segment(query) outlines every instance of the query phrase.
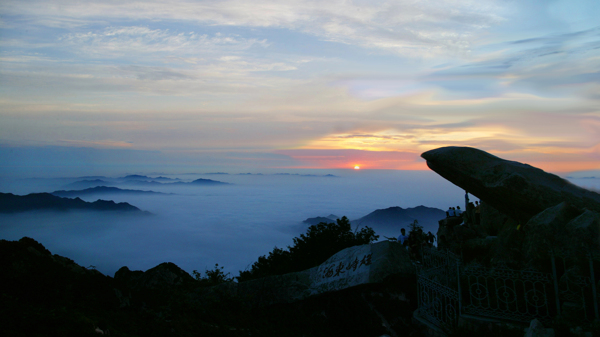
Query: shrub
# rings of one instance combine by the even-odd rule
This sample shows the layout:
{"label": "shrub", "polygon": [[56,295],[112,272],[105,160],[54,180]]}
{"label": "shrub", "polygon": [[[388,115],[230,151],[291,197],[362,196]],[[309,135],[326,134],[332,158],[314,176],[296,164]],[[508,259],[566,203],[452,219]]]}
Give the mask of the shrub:
{"label": "shrub", "polygon": [[234,279],[228,275],[231,273],[223,273],[224,266],[219,267],[216,263],[213,270],[205,270],[205,275],[207,276],[202,276],[201,273],[194,269],[192,273],[196,280],[200,282],[202,285],[211,286],[217,285],[222,283],[229,282]]}
{"label": "shrub", "polygon": [[352,232],[349,219],[345,216],[333,223],[320,223],[309,227],[306,233],[301,235],[293,239],[293,246],[288,246],[287,250],[276,247],[266,256],[261,256],[252,266],[250,270],[244,271],[240,271],[239,281],[245,281],[272,275],[278,275],[305,270],[320,264],[339,251],[352,246],[367,244],[376,241],[379,237],[371,227],[365,227],[358,231]]}

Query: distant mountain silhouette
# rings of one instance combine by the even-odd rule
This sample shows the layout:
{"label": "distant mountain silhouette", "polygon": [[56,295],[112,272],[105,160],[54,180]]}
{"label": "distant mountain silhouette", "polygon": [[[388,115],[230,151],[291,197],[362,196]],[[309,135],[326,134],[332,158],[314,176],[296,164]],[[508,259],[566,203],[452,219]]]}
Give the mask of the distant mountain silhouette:
{"label": "distant mountain silhouette", "polygon": [[[162,185],[160,186],[179,185],[225,185],[229,183],[208,179],[204,179],[200,178],[191,182],[184,182],[180,181],[172,182],[160,182],[152,180],[146,180],[130,179],[125,183],[130,185],[145,186],[143,185],[157,186]],[[151,179],[153,178],[148,178]]]}
{"label": "distant mountain silhouette", "polygon": [[209,179],[205,179],[201,178],[195,180],[188,184],[210,185],[213,185],[228,184],[228,183],[218,181]]}
{"label": "distant mountain silhouette", "polygon": [[357,224],[362,226],[366,226],[382,228],[401,227],[406,227],[415,220],[418,220],[419,224],[426,228],[437,228],[438,224],[438,221],[446,217],[445,211],[440,209],[421,206],[405,209],[396,206],[384,209],[379,209],[361,218],[352,221],[353,224]]}
{"label": "distant mountain silhouette", "polygon": [[95,179],[93,180],[82,180],[71,183],[64,186],[64,188],[75,189],[81,189],[100,186],[108,186],[113,185],[113,184],[107,181],[99,179]]}
{"label": "distant mountain silhouette", "polygon": [[311,225],[316,225],[320,223],[335,223],[336,219],[341,218],[335,215],[331,214],[329,216],[325,217],[318,217],[308,218],[302,222]]}
{"label": "distant mountain silhouette", "polygon": [[274,175],[293,176],[312,177],[337,177],[337,176],[330,174],[323,175],[307,174],[289,173],[275,173]]}
{"label": "distant mountain silhouette", "polygon": [[90,195],[103,194],[165,194],[165,193],[150,191],[135,190],[127,189],[122,189],[115,187],[99,186],[97,187],[89,188],[81,190],[61,190],[52,192],[53,195],[63,197],[73,197]]}
{"label": "distant mountain silhouette", "polygon": [[117,179],[126,180],[131,180],[152,181],[157,181],[155,180],[164,181],[177,181],[181,179],[176,178],[170,178],[161,176],[153,178],[148,176],[142,175],[128,175]]}
{"label": "distant mountain silhouette", "polygon": [[159,177],[153,178],[153,180],[166,181],[177,181],[181,179],[177,178],[171,178],[160,176]]}
{"label": "distant mountain silhouette", "polygon": [[158,186],[171,184],[173,183],[164,183],[152,180],[152,181],[132,179],[122,183],[127,185],[146,186]]}
{"label": "distant mountain silhouette", "polygon": [[94,202],[86,202],[78,198],[72,199],[59,197],[48,193],[33,193],[28,195],[22,196],[15,195],[11,193],[0,193],[0,213],[13,213],[37,210],[54,210],[58,211],[79,210],[110,211],[134,211],[141,212],[140,209],[125,202],[119,203],[115,203],[114,201],[98,200]]}
{"label": "distant mountain silhouette", "polygon": [[143,179],[151,179],[153,178],[143,175],[127,175],[127,176],[119,178],[120,179],[132,179],[136,180]]}

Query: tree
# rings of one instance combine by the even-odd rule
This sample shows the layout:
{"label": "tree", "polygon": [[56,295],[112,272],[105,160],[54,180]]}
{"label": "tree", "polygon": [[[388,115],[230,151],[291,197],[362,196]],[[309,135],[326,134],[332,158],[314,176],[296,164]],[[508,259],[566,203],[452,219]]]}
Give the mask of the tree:
{"label": "tree", "polygon": [[293,239],[293,246],[288,246],[286,250],[276,247],[266,256],[261,256],[252,266],[250,270],[246,271],[240,271],[239,281],[245,281],[272,275],[279,275],[292,272],[301,271],[319,265],[339,251],[352,246],[367,244],[376,241],[379,237],[371,227],[365,227],[358,231],[352,232],[350,222],[345,216],[334,223],[321,223],[308,227],[306,234],[301,235]]}
{"label": "tree", "polygon": [[223,273],[224,266],[219,267],[216,263],[213,270],[205,270],[206,277],[201,276],[201,273],[196,270],[192,271],[194,278],[202,284],[208,286],[212,286],[227,282],[233,281],[233,278],[228,276],[230,273]]}

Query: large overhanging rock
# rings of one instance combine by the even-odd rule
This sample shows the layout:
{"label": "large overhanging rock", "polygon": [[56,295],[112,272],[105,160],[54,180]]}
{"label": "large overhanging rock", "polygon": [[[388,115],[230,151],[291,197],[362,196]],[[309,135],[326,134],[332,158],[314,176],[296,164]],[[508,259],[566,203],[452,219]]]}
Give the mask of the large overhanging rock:
{"label": "large overhanging rock", "polygon": [[502,159],[478,149],[466,147],[444,147],[425,152],[421,155],[427,162],[428,167],[449,181],[488,203],[501,212],[523,223],[543,210],[556,205],[562,202],[566,202],[578,208],[585,208],[596,211],[600,211],[600,194],[578,187],[557,176],[526,164]]}

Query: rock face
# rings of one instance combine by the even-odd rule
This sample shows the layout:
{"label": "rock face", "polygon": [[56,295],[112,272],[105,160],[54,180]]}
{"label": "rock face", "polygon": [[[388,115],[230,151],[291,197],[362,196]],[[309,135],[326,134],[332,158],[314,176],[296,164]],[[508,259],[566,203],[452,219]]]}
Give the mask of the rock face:
{"label": "rock face", "polygon": [[569,222],[580,215],[581,211],[564,202],[549,208],[532,217],[526,224],[527,230],[527,234],[525,240],[525,252],[531,257],[537,257],[541,254],[547,254],[551,250],[559,250],[570,246],[574,227],[568,225]]}
{"label": "rock face", "polygon": [[566,203],[562,203],[549,208],[531,218],[526,224],[527,232],[525,236],[524,247],[526,255],[530,258],[534,258],[547,255],[550,250],[563,256],[569,256],[573,258],[577,256],[587,256],[587,252],[598,252],[600,245],[600,213],[588,210],[580,210]]}
{"label": "rock face", "polygon": [[391,275],[407,275],[414,274],[415,270],[405,248],[396,242],[384,241],[377,243],[352,247],[342,250],[317,267],[299,272],[265,278],[239,283],[238,288],[238,295],[258,306],[269,305],[277,303],[289,303],[307,298],[311,296],[328,292],[341,290],[355,286],[365,284],[382,282],[385,278]]}
{"label": "rock face", "polygon": [[427,162],[428,167],[456,185],[481,199],[499,211],[522,223],[544,210],[562,202],[566,202],[578,208],[585,208],[600,212],[600,194],[578,187],[557,176],[526,164],[502,159],[480,150],[467,147],[444,147],[425,152],[421,155]]}
{"label": "rock face", "polygon": [[525,333],[525,337],[554,337],[554,330],[552,329],[548,329],[544,328],[543,324],[537,319],[535,319],[530,322],[530,326],[529,327],[526,331]]}

